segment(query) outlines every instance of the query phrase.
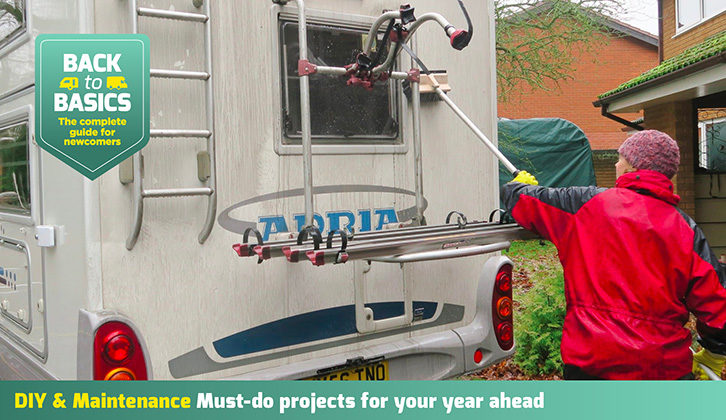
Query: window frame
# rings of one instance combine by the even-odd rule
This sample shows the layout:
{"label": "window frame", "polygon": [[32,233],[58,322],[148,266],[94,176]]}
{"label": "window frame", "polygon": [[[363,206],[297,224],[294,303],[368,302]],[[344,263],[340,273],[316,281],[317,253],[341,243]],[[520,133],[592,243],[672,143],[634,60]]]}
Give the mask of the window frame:
{"label": "window frame", "polygon": [[[31,141],[29,132],[30,130],[29,121],[23,119],[23,120],[18,121],[7,124],[0,124],[0,132],[17,127],[24,126],[26,127],[26,132],[25,149],[26,153],[25,160],[25,165],[27,165],[27,197],[30,201],[26,210],[23,206],[23,197],[19,195],[17,180],[15,186],[15,195],[18,196],[17,200],[20,205],[16,208],[8,206],[0,206],[0,212],[27,216],[31,214],[33,203],[30,191],[30,145]],[[5,162],[0,162],[0,167],[4,168]],[[0,193],[4,193],[6,191],[0,191]],[[21,162],[20,166],[22,166],[22,160]]]}
{"label": "window frame", "polygon": [[21,25],[12,32],[0,40],[0,57],[26,41],[29,39],[28,33],[29,27],[28,0],[23,0],[23,21]]}
{"label": "window frame", "polygon": [[674,38],[695,28],[709,21],[722,15],[726,12],[726,8],[715,14],[711,16],[707,17],[704,16],[704,11],[703,0],[698,1],[699,16],[699,20],[689,25],[679,26],[679,21],[680,3],[685,0],[675,0],[675,33],[673,37]]}
{"label": "window frame", "polygon": [[[27,146],[28,162],[28,178],[30,203],[30,212],[24,214],[0,209],[0,222],[9,222],[27,226],[35,226],[39,212],[40,201],[40,197],[38,193],[39,157],[38,149],[35,144],[35,139],[34,135],[35,131],[32,105],[26,105],[14,109],[8,112],[0,114],[0,127],[5,128],[19,124],[26,123],[28,128],[28,142]],[[4,105],[4,101],[0,99],[0,105]],[[32,88],[29,94],[33,94]]]}
{"label": "window frame", "polygon": [[[282,80],[282,29],[281,21],[297,22],[297,8],[290,5],[276,5],[271,6],[271,17],[273,44],[273,64],[272,75],[274,79],[273,88],[273,105],[276,109],[274,125],[274,150],[279,155],[302,155],[302,144],[289,144],[284,141],[285,134],[283,124],[283,100],[285,92]],[[404,154],[408,152],[408,142],[406,138],[408,123],[408,108],[400,82],[395,84],[396,108],[399,116],[398,133],[395,139],[388,138],[368,143],[361,141],[365,136],[354,137],[360,142],[349,144],[336,143],[336,139],[343,140],[343,137],[325,136],[326,143],[312,143],[313,154],[323,155],[328,154],[336,155],[359,154]],[[315,24],[333,26],[356,30],[367,30],[375,22],[375,17],[311,9],[306,9],[306,19],[309,24]]]}
{"label": "window frame", "polygon": [[[702,148],[702,139],[707,143],[707,126],[710,124],[722,123],[726,123],[726,117],[719,117],[703,121],[697,121],[697,132],[698,134],[696,140],[697,156],[696,165],[699,170],[706,173],[719,174],[726,173],[726,169],[721,171],[708,169],[701,166],[701,161],[703,153]],[[708,162],[708,155],[706,152],[706,159]]]}

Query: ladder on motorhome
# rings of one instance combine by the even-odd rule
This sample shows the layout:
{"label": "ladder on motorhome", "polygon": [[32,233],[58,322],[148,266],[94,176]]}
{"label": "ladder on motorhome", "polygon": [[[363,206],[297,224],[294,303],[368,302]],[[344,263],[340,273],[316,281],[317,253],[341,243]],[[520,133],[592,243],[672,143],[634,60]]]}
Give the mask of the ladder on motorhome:
{"label": "ladder on motorhome", "polygon": [[139,7],[138,0],[129,0],[132,14],[132,33],[138,33],[139,17],[155,19],[169,19],[185,23],[204,25],[205,70],[201,71],[188,71],[165,69],[150,69],[151,78],[160,78],[198,80],[206,84],[205,94],[206,116],[206,129],[150,129],[150,138],[189,138],[206,139],[206,150],[197,154],[198,179],[205,186],[199,187],[173,188],[145,188],[144,183],[143,156],[141,151],[136,153],[130,161],[124,162],[125,167],[120,171],[121,183],[126,184],[133,183],[133,223],[131,232],[126,242],[126,248],[131,250],[138,240],[143,220],[144,209],[143,200],[149,198],[173,198],[197,196],[206,196],[208,201],[206,219],[197,240],[203,244],[212,230],[216,214],[216,179],[212,68],[211,28],[209,1],[195,1],[195,7],[203,6],[203,13],[194,13]]}

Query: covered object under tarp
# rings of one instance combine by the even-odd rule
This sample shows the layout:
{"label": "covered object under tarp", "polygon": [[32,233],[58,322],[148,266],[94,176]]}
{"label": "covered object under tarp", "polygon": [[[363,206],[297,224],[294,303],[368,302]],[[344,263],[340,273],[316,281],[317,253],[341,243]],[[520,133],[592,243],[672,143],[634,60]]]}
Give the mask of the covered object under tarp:
{"label": "covered object under tarp", "polygon": [[[498,122],[498,138],[499,150],[520,170],[528,171],[537,178],[539,185],[557,187],[596,185],[596,181],[590,145],[583,131],[573,123],[560,118],[539,118],[514,120],[503,119]],[[512,175],[500,163],[499,174],[500,187],[513,179]]]}

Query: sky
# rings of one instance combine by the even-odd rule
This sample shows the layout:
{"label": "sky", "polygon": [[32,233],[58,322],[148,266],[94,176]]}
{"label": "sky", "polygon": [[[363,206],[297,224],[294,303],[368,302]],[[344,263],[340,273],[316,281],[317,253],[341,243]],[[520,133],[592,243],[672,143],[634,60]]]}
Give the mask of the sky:
{"label": "sky", "polygon": [[657,7],[657,0],[622,0],[622,3],[625,10],[623,15],[615,17],[618,19],[630,25],[651,33],[657,36],[658,32]]}

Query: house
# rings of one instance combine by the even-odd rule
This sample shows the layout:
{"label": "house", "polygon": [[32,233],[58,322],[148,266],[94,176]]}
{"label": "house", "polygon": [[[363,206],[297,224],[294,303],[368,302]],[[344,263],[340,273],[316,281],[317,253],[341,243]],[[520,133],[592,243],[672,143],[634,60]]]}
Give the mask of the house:
{"label": "house", "polygon": [[[666,132],[679,142],[681,153],[681,161],[678,174],[674,179],[676,191],[681,197],[680,207],[695,219],[703,230],[717,256],[726,254],[726,1],[659,0],[660,44],[660,64],[632,79],[627,79],[619,85],[599,95],[594,105],[600,108],[603,115],[618,120],[637,129],[656,129]],[[642,111],[644,118],[642,124],[633,124],[627,121],[632,113]]]}
{"label": "house", "polygon": [[[629,135],[622,131],[620,123],[603,118],[598,110],[592,107],[591,98],[625,80],[629,79],[658,64],[658,38],[651,34],[611,18],[604,18],[603,21],[611,33],[604,48],[593,51],[584,50],[578,53],[573,64],[574,71],[572,78],[560,81],[549,90],[532,90],[523,85],[517,92],[509,94],[506,101],[500,101],[498,105],[498,116],[511,119],[557,117],[571,121],[581,128],[590,142],[592,148],[597,182],[599,186],[614,187],[615,175],[614,165],[617,160],[617,148]],[[636,111],[622,116],[631,120],[641,117],[642,113]],[[537,12],[541,13],[549,7],[549,3],[541,3]]]}

